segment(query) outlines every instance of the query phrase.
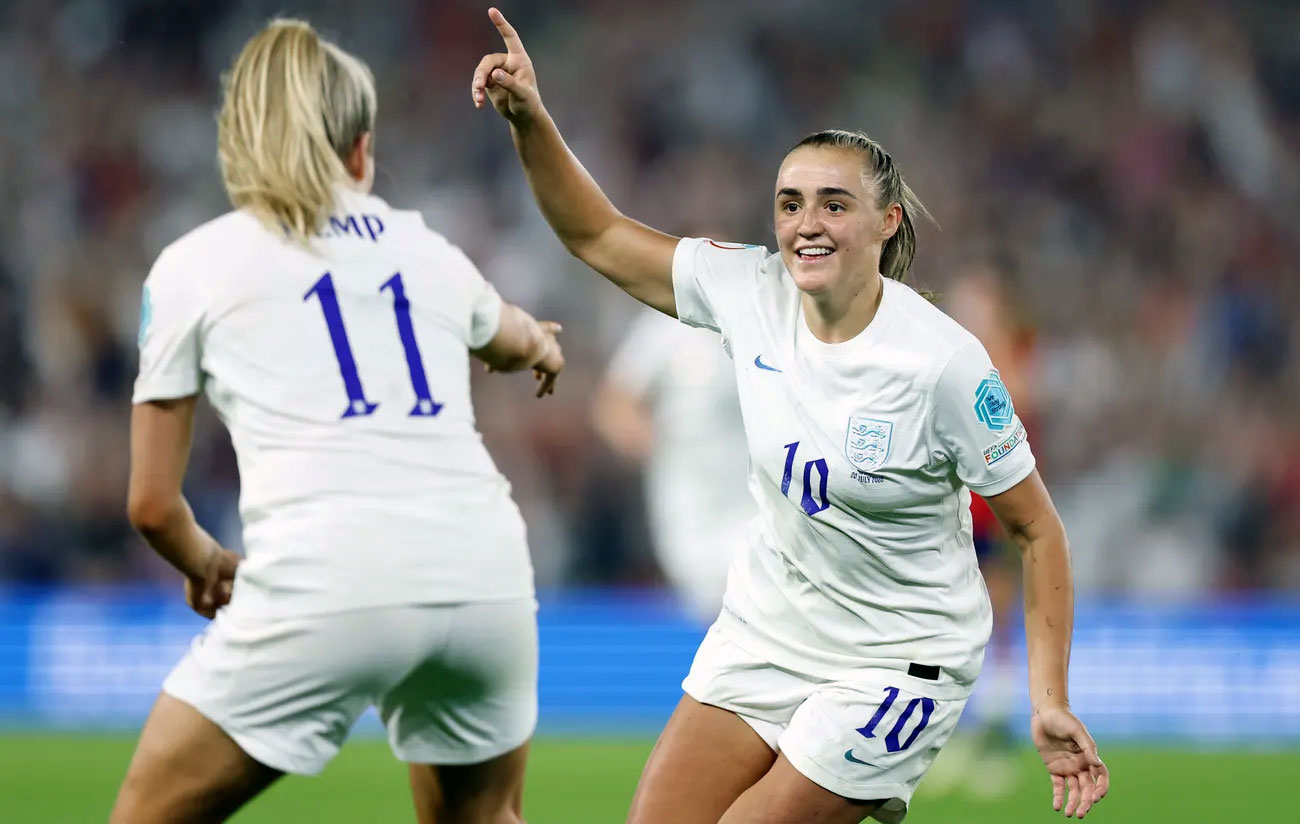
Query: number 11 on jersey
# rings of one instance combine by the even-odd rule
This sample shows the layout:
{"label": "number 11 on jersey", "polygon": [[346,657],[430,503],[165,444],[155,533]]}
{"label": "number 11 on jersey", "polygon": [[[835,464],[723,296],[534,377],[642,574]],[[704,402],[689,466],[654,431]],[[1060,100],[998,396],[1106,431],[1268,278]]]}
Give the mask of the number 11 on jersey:
{"label": "number 11 on jersey", "polygon": [[[347,334],[331,274],[327,272],[304,294],[304,301],[315,295],[320,302],[348,398],[348,405],[341,417],[369,416],[379,407],[378,402],[371,402],[366,397]],[[390,290],[393,296],[398,333],[403,346],[413,388],[416,395],[416,404],[409,414],[413,417],[435,417],[443,407],[432,398],[411,317],[411,310],[400,272],[381,284],[379,291]]]}

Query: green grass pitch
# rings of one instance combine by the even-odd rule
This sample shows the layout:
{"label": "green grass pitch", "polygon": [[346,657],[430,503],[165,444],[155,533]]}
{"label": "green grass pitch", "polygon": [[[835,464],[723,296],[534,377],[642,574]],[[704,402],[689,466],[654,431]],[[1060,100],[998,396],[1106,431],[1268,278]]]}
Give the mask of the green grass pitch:
{"label": "green grass pitch", "polygon": [[[1114,746],[1102,751],[1113,773],[1112,795],[1087,818],[1100,824],[1150,824],[1223,820],[1254,823],[1300,821],[1295,793],[1300,786],[1300,752],[1257,753],[1242,751],[1210,752]],[[0,822],[7,824],[83,824],[104,820],[134,744],[131,736],[48,733],[0,734]],[[649,738],[573,739],[546,736],[535,743],[526,792],[526,817],[531,824],[621,823],[639,773],[652,742]],[[307,821],[322,823],[413,821],[402,767],[392,760],[382,739],[363,738],[351,741],[322,776],[312,779],[287,777],[233,819],[240,824]],[[1015,791],[1000,800],[979,800],[962,790],[940,796],[922,784],[908,824],[1015,824],[1059,820],[1050,808],[1050,786],[1027,748],[1018,757]]]}

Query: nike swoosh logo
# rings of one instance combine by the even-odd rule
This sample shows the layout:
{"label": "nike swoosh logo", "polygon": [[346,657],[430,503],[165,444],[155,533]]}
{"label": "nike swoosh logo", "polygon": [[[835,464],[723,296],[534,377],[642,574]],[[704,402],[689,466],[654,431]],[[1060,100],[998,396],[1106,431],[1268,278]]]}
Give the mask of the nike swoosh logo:
{"label": "nike swoosh logo", "polygon": [[854,763],[879,769],[878,765],[858,759],[853,754],[852,748],[851,748],[845,752],[844,757],[847,761]]}
{"label": "nike swoosh logo", "polygon": [[777,372],[782,372],[783,370],[764,364],[761,360],[761,354],[755,357],[754,363],[756,367],[765,370]]}

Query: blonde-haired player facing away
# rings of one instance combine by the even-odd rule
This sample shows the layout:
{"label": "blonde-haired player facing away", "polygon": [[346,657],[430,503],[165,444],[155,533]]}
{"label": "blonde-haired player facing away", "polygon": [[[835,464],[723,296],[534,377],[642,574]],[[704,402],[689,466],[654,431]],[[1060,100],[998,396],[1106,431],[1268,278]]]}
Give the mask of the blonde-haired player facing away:
{"label": "blonde-haired player facing away", "polygon": [[[475,428],[469,385],[470,353],[500,372],[533,368],[547,394],[565,364],[551,324],[541,324],[500,298],[465,255],[411,212],[397,211],[371,195],[376,97],[367,67],[298,21],[276,20],[250,39],[226,78],[218,141],[224,182],[236,210],[201,226],[163,250],[146,282],[132,427],[131,520],[153,547],[184,574],[190,606],[214,620],[163,684],[119,794],[111,822],[220,822],[282,773],[317,774],[336,753],[361,711],[377,705],[395,755],[407,763],[420,822],[504,822],[520,820],[524,761],[536,718],[536,605],[523,521]],[[230,431],[240,466],[246,561],[219,546],[196,523],[181,491],[198,392],[204,391]]]}
{"label": "blonde-haired player facing away", "polygon": [[695,619],[710,623],[718,616],[731,559],[742,542],[756,508],[746,486],[747,452],[733,368],[719,336],[708,330],[687,327],[652,309],[646,308],[635,318],[611,360],[592,411],[596,429],[618,454],[645,466],[646,500],[656,557],[670,585]]}
{"label": "blonde-haired player facing away", "polygon": [[704,641],[683,685],[686,693],[649,758],[628,817],[638,824],[796,824],[902,820],[916,785],[955,726],[977,675],[989,633],[989,604],[972,551],[968,488],[985,494],[1024,556],[1033,739],[1052,779],[1055,808],[1083,816],[1108,787],[1108,774],[1084,725],[1070,712],[1066,690],[1073,601],[1067,541],[1004,386],[976,338],[902,283],[916,248],[911,216],[921,209],[887,152],[862,134],[836,131],[812,134],[787,154],[777,174],[773,214],[779,250],[667,236],[619,214],[568,149],[540,99],[532,65],[514,28],[494,8],[489,13],[507,48],[481,59],[470,84],[474,104],[491,104],[508,122],[526,176],[543,214],[570,251],[637,299],[687,323],[720,331],[732,349],[750,455],[751,483],[760,513],[748,544],[733,565],[721,615]]}

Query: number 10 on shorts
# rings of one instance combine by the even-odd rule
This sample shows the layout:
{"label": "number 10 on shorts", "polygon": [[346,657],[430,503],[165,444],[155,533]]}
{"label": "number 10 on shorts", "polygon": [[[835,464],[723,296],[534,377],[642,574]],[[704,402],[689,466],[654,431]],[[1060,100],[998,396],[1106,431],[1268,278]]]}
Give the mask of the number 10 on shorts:
{"label": "number 10 on shorts", "polygon": [[[914,697],[906,705],[885,737],[886,750],[890,753],[900,752],[911,746],[919,735],[927,726],[936,706],[934,699],[926,697]],[[892,708],[900,692],[898,687],[885,687],[886,698],[866,725],[855,730],[866,738],[871,739],[876,737],[877,728]],[[921,709],[921,716],[919,722],[904,741],[900,740],[904,730],[919,705]]]}

